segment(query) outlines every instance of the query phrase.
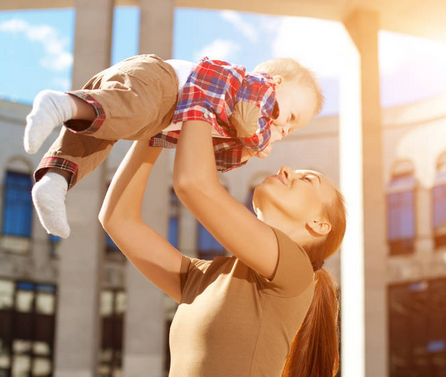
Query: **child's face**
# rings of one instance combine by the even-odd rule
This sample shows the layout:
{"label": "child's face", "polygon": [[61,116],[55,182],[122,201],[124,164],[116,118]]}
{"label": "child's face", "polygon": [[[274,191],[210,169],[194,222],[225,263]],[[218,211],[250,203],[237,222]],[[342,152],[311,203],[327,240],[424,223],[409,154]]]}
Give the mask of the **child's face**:
{"label": "child's face", "polygon": [[279,117],[273,121],[273,124],[284,137],[290,133],[305,126],[310,120],[316,112],[317,100],[314,90],[308,87],[303,86],[299,83],[297,78],[287,80],[280,76],[274,76],[274,80],[276,84],[276,98],[279,108]]}

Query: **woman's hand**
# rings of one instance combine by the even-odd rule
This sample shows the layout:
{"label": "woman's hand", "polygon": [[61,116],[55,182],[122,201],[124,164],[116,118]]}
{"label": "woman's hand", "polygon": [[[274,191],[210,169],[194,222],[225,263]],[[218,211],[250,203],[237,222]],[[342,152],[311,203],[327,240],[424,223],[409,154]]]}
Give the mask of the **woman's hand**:
{"label": "woman's hand", "polygon": [[283,136],[279,129],[273,124],[270,126],[271,130],[271,137],[268,144],[266,146],[262,151],[256,151],[249,148],[243,147],[242,154],[241,162],[244,162],[248,160],[253,157],[255,157],[263,159],[268,157],[272,150],[274,142],[281,140]]}

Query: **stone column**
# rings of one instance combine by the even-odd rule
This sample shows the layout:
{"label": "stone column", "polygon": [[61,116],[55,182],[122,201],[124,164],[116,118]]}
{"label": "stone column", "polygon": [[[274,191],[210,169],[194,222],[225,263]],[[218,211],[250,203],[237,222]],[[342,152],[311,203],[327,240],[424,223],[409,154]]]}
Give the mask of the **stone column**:
{"label": "stone column", "polygon": [[[138,377],[142,376],[153,377],[164,377],[164,370],[165,354],[167,335],[165,329],[164,293],[150,282],[129,263],[127,271],[127,310],[125,318],[124,347],[124,376],[129,377]],[[163,152],[158,159],[152,171],[148,184],[143,205],[143,215],[146,222],[162,236],[167,237],[169,212],[169,189],[171,184],[170,179],[169,157],[167,153]]]}
{"label": "stone column", "polygon": [[140,42],[139,49],[140,53],[152,53],[157,55],[164,59],[170,59],[172,56],[173,34],[173,21],[175,5],[173,0],[139,0],[141,13],[140,26]]}
{"label": "stone column", "polygon": [[[143,375],[150,377],[164,377],[164,366],[167,335],[165,329],[165,322],[164,293],[144,278],[130,263],[127,272],[127,310],[125,319],[124,348],[124,376],[129,377],[138,377]],[[171,58],[172,52],[173,24],[174,0],[140,0],[139,4],[141,9],[139,53],[153,53],[165,59]],[[147,222],[163,236],[167,238],[168,231],[170,179],[170,159],[168,153],[163,152],[156,163],[152,172],[145,198],[143,212],[147,217]]]}
{"label": "stone column", "polygon": [[[68,195],[67,206],[68,218],[71,228],[71,236],[60,244],[60,270],[58,300],[58,309],[56,329],[55,374],[59,377],[94,377],[97,373],[98,350],[100,342],[99,296],[104,245],[104,232],[97,218],[105,191],[104,176],[104,168],[100,167],[94,172],[79,183]],[[110,57],[113,15],[113,0],[76,0],[76,25],[73,73],[73,88],[79,88],[94,74],[110,65]]]}
{"label": "stone column", "polygon": [[349,216],[348,227],[341,254],[342,336],[342,377],[384,377],[388,375],[387,356],[387,313],[385,271],[386,257],[385,203],[382,155],[382,137],[379,84],[378,43],[379,15],[370,11],[358,10],[351,13],[344,23],[347,30],[344,71],[341,79],[340,110],[340,160],[341,188],[347,200]]}

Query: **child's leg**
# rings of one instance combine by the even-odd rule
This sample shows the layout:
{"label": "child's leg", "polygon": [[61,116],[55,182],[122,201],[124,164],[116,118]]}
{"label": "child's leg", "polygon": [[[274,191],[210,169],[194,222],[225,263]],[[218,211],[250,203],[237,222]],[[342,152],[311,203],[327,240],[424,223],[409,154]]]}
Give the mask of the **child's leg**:
{"label": "child's leg", "polygon": [[101,139],[112,140],[126,139],[133,140],[147,139],[161,132],[171,121],[176,105],[178,90],[178,81],[172,67],[155,56],[141,55],[124,61],[101,72],[92,78],[81,90],[73,91],[69,94],[47,90],[39,93],[34,102],[32,111],[27,118],[24,141],[25,150],[29,153],[36,153],[42,144],[55,128],[62,123],[73,132],[80,133]]}
{"label": "child's leg", "polygon": [[32,193],[33,202],[40,221],[42,225],[48,233],[64,238],[68,237],[70,233],[70,228],[68,224],[66,210],[65,201],[68,185],[69,173],[60,169],[50,168],[40,181],[33,186]]}
{"label": "child's leg", "polygon": [[26,152],[32,154],[36,153],[42,144],[57,126],[71,119],[83,119],[91,122],[96,116],[93,106],[85,102],[74,96],[61,92],[49,90],[44,90],[37,95],[34,101],[32,111],[27,117],[27,124],[25,130],[24,141],[24,145]]}
{"label": "child's leg", "polygon": [[[40,220],[49,233],[67,237],[69,233],[65,210],[65,192],[60,179],[46,178],[41,185],[40,180],[50,168],[61,169],[70,172],[68,189],[72,187],[76,182],[96,168],[104,159],[117,139],[145,139],[157,134],[170,123],[177,102],[178,83],[173,69],[158,58],[147,56],[141,56],[121,63],[102,72],[91,79],[82,90],[71,92],[68,98],[74,103],[71,118],[63,120],[65,127],[62,128],[61,134],[41,162],[35,176],[37,182],[33,191],[33,197]],[[54,179],[63,195],[51,195],[51,183]],[[59,122],[57,119],[42,138],[40,145]],[[30,127],[29,135],[40,128]],[[60,211],[55,209],[63,207]]]}
{"label": "child's leg", "polygon": [[32,191],[33,202],[40,221],[47,232],[65,238],[70,235],[70,229],[68,224],[65,203],[66,194],[68,189],[73,187],[77,182],[92,171],[104,161],[116,141],[103,140],[71,132],[63,127],[60,134],[40,163],[35,173],[36,182]]}

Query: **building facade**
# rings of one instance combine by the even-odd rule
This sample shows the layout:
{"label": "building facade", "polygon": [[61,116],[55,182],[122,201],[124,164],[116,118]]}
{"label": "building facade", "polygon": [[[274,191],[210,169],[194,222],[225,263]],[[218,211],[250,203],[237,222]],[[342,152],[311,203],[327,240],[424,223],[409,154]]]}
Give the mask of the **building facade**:
{"label": "building facade", "polygon": [[[76,368],[70,369],[70,353],[84,342],[96,344],[88,349],[97,376],[162,376],[167,374],[168,366],[167,334],[176,306],[147,281],[127,262],[103,231],[97,251],[98,257],[87,255],[80,250],[85,235],[75,229],[67,241],[50,236],[43,230],[32,207],[30,193],[33,172],[41,156],[25,154],[22,145],[25,118],[30,106],[0,100],[0,197],[0,376],[18,376],[83,375]],[[383,110],[383,179],[385,183],[387,223],[386,275],[387,301],[387,342],[381,345],[386,348],[389,362],[386,368],[390,377],[409,376],[446,376],[446,214],[446,114],[442,111],[446,106],[446,95],[418,103]],[[220,175],[221,182],[236,199],[249,206],[253,188],[267,176],[273,174],[284,164],[297,168],[318,170],[339,186],[339,118],[334,116],[314,119],[311,124],[276,144],[270,156],[266,160],[253,159],[245,167]],[[192,257],[211,258],[225,253],[221,247],[179,202],[172,189],[173,151],[165,150],[155,174],[160,179],[150,180],[144,210],[147,221],[164,233],[168,239],[184,253]],[[104,165],[101,178],[75,199],[89,202],[89,189],[103,194],[130,142],[119,142]],[[97,336],[83,327],[84,316],[93,314],[85,308],[91,304],[63,288],[67,280],[87,291],[97,290],[95,297]],[[94,263],[97,257],[97,287],[85,280],[81,272]],[[341,280],[339,252],[325,264],[337,280]],[[69,218],[77,222],[76,203],[70,198],[68,202]],[[70,334],[69,340],[61,338],[60,332]],[[97,213],[92,213],[89,217],[97,222]],[[51,139],[41,149],[49,147]],[[76,186],[70,194],[75,197]],[[136,349],[138,342],[145,346]]]}

